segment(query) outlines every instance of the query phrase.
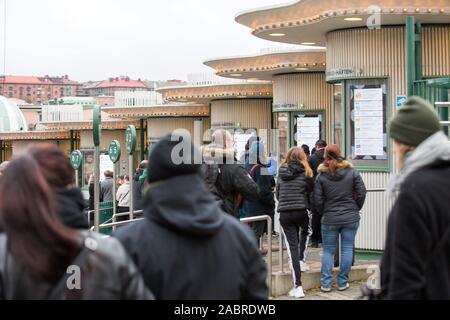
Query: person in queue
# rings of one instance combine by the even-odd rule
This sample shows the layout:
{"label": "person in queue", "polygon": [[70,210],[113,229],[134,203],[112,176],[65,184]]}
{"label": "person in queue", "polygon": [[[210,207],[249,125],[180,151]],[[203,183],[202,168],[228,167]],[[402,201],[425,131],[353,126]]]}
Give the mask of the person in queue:
{"label": "person in queue", "polygon": [[442,132],[438,116],[429,102],[417,97],[410,97],[391,122],[389,128],[389,136],[393,139],[395,160],[399,171],[388,186],[388,194],[395,202],[389,217],[385,249],[381,264],[381,299],[450,300],[450,203],[449,199],[450,181],[450,143],[448,137]]}
{"label": "person in queue", "polygon": [[[152,299],[154,295],[146,288],[140,273],[118,240],[113,238],[104,238],[97,234],[86,230],[87,226],[83,213],[83,197],[80,190],[74,186],[74,172],[67,157],[57,147],[50,145],[30,146],[24,154],[12,160],[0,183],[0,217],[4,231],[0,236],[0,299],[37,300],[48,299],[52,300],[69,299]],[[71,275],[75,276],[78,271],[78,280],[74,280],[73,287],[69,287]]]}
{"label": "person in queue", "polygon": [[[152,148],[149,158],[149,165],[152,169],[147,176],[148,189],[144,196],[144,219],[118,229],[113,235],[121,241],[139,268],[147,285],[157,299],[184,300],[207,300],[268,299],[268,293],[266,281],[267,271],[250,229],[232,216],[224,213],[220,205],[206,187],[200,173],[201,164],[196,164],[191,160],[201,158],[200,150],[190,143],[186,144],[182,141],[191,141],[187,134],[174,133],[164,137]],[[180,151],[180,144],[185,147]],[[175,160],[173,154],[177,155]]]}
{"label": "person in queue", "polygon": [[338,290],[342,291],[349,288],[348,277],[352,264],[354,243],[360,220],[360,212],[364,204],[366,195],[366,189],[362,178],[356,169],[353,168],[352,164],[344,159],[341,154],[340,148],[336,145],[332,145],[325,148],[324,161],[318,168],[319,173],[316,180],[314,188],[314,201],[316,210],[322,217],[322,233],[323,249],[321,279],[321,291],[330,293],[332,284],[334,260],[339,235],[341,240],[341,246],[340,269],[337,279]]}
{"label": "person in queue", "polygon": [[[314,180],[316,180],[318,174],[318,170],[319,165],[323,163],[324,159],[324,154],[326,146],[327,148],[327,143],[323,140],[318,140],[315,145],[314,150],[311,155],[308,161],[310,166],[313,171]],[[312,216],[311,224],[312,230],[312,235],[311,239],[313,248],[318,248],[322,242],[321,229],[321,216],[317,211],[314,206],[314,202],[312,202],[311,212]]]}
{"label": "person in queue", "polygon": [[289,297],[302,298],[305,296],[303,291],[301,279],[301,271],[306,271],[306,253],[310,235],[309,231],[310,220],[308,211],[310,199],[313,189],[313,173],[308,164],[307,157],[302,148],[294,147],[288,151],[286,160],[282,164],[279,169],[276,191],[276,196],[278,200],[278,207],[277,209],[280,214],[280,224],[286,239],[290,266],[294,281],[293,288],[289,293]]}
{"label": "person in queue", "polygon": [[257,199],[259,191],[257,185],[235,158],[235,152],[233,140],[230,132],[224,129],[217,129],[212,136],[212,143],[202,149],[204,163],[201,169],[203,178],[209,191],[213,194],[217,201],[225,212],[239,219],[240,215],[239,210],[242,205],[243,199],[250,200]]}

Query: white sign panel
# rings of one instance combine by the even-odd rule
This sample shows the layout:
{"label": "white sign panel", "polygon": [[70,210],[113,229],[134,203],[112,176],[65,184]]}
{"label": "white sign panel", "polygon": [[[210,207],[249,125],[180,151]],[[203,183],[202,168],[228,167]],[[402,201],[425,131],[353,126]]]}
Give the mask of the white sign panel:
{"label": "white sign panel", "polygon": [[104,174],[105,171],[108,170],[114,172],[114,165],[112,161],[110,160],[109,155],[101,154],[100,157],[100,181],[102,181],[105,179]]}
{"label": "white sign panel", "polygon": [[315,144],[320,138],[320,117],[318,116],[316,117],[301,117],[297,118],[297,133],[296,131],[297,139],[297,145],[300,146],[304,144],[308,145],[311,151],[314,148]]}
{"label": "white sign panel", "polygon": [[244,133],[234,132],[234,145],[235,149],[237,152],[237,159],[241,159],[242,156],[245,151],[245,146],[248,140],[253,136],[255,136],[255,134],[253,133]]}
{"label": "white sign panel", "polygon": [[376,88],[374,89],[355,89],[354,94],[354,118],[355,124],[354,128],[355,132],[355,156],[364,156],[368,155],[373,156],[383,156],[383,92],[382,88]]}

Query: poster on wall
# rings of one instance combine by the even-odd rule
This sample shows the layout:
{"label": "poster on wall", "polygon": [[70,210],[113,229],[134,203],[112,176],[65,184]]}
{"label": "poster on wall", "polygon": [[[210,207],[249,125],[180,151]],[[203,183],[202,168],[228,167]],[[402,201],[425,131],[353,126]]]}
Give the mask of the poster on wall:
{"label": "poster on wall", "polygon": [[237,159],[241,159],[243,156],[245,152],[245,146],[247,142],[252,136],[256,136],[256,131],[251,131],[241,132],[237,130],[233,134],[234,142],[234,146],[237,153]]}
{"label": "poster on wall", "polygon": [[383,88],[371,88],[369,89],[355,89],[354,94],[354,125],[355,147],[355,156],[383,156],[384,152],[384,145],[383,141],[384,137],[383,118]]}
{"label": "poster on wall", "polygon": [[315,143],[321,138],[321,115],[316,115],[314,116],[301,116],[297,117],[296,122],[296,129],[297,127],[296,134],[297,146],[300,146],[304,144],[308,145],[309,149],[311,150],[315,147]]}
{"label": "poster on wall", "polygon": [[107,170],[114,172],[114,165],[112,161],[110,159],[108,154],[101,154],[100,157],[100,181],[102,181],[106,178],[105,177],[103,173]]}

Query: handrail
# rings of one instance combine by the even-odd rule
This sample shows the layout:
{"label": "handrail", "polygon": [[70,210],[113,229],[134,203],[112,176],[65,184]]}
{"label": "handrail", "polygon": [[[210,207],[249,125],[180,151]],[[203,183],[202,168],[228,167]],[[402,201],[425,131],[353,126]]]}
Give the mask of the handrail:
{"label": "handrail", "polygon": [[272,219],[271,217],[267,215],[262,215],[264,216],[259,216],[244,218],[240,219],[241,222],[251,222],[266,221],[267,223],[268,244],[267,261],[267,267],[268,271],[267,280],[268,284],[269,294],[272,295]]}
{"label": "handrail", "polygon": [[106,228],[108,228],[123,225],[133,222],[139,221],[145,219],[143,218],[137,218],[135,219],[122,221],[110,223],[103,224],[99,225],[99,229]]}

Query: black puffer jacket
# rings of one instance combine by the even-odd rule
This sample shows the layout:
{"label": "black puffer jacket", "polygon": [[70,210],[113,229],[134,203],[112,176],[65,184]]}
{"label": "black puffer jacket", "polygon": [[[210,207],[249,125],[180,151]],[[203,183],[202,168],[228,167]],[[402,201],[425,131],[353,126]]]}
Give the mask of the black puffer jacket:
{"label": "black puffer jacket", "polygon": [[319,166],[318,170],[319,174],[316,180],[314,191],[314,201],[316,210],[322,215],[322,224],[337,225],[343,225],[357,222],[361,219],[359,213],[362,208],[365,201],[366,193],[366,189],[363,181],[360,175],[352,166],[349,162],[344,160],[337,168],[337,172],[333,175],[329,172],[328,168],[323,164]]}
{"label": "black puffer jacket", "polygon": [[275,208],[275,204],[274,197],[272,189],[272,176],[268,174],[267,166],[262,165],[258,165],[252,170],[253,167],[250,167],[250,172],[252,180],[255,181],[259,189],[259,191],[257,199],[253,200],[244,199],[243,209],[247,216],[248,217],[263,215],[268,215],[273,216]]}
{"label": "black puffer jacket", "polygon": [[282,165],[279,169],[277,186],[276,191],[276,196],[278,200],[278,206],[277,210],[280,212],[285,211],[309,209],[309,202],[310,196],[313,190],[313,179],[309,177],[306,177],[304,167],[301,163],[293,162],[288,165]]}
{"label": "black puffer jacket", "polygon": [[[224,149],[211,145],[203,148],[203,156],[205,163],[202,167],[202,176],[206,184],[207,188],[221,205],[222,209],[234,217],[239,218],[239,207],[236,201],[239,194],[245,200],[256,200],[259,195],[259,190],[258,186],[246,172],[243,168],[234,158],[234,149]],[[227,158],[232,160],[227,163]]]}
{"label": "black puffer jacket", "polygon": [[266,284],[266,268],[256,244],[251,230],[236,219],[224,213],[220,208],[219,204],[207,190],[201,177],[196,174],[187,174],[165,180],[150,186],[144,197],[144,220],[119,228],[114,235],[122,242],[141,272],[147,285],[157,299],[184,300],[203,300],[268,299],[268,290]]}
{"label": "black puffer jacket", "polygon": [[314,178],[316,178],[318,174],[318,168],[320,165],[324,160],[324,155],[325,149],[323,149],[316,151],[309,159],[309,161],[308,161],[311,168],[313,170]]}
{"label": "black puffer jacket", "polygon": [[[154,297],[145,286],[142,278],[134,264],[128,256],[120,242],[113,238],[105,238],[93,232],[81,231],[80,233],[95,240],[97,244],[96,250],[88,254],[84,265],[80,266],[81,270],[81,290],[67,290],[61,294],[61,299],[105,300],[140,299],[153,299]],[[7,249],[7,234],[0,234],[0,299],[13,300],[43,300],[47,298],[52,290],[52,285],[37,282],[30,277],[24,269],[17,265]]]}

